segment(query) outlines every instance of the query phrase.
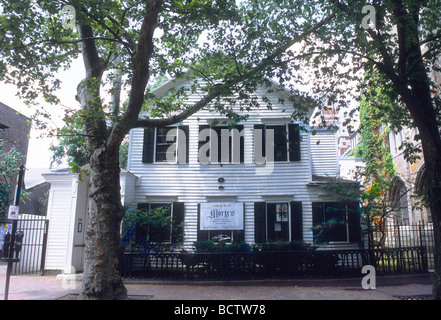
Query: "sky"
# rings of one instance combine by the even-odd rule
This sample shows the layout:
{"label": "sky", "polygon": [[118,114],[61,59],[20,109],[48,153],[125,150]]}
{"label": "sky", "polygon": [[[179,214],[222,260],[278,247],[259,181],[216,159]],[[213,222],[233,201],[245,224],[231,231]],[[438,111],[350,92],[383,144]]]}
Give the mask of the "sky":
{"label": "sky", "polygon": [[[75,60],[68,71],[59,72],[59,78],[63,81],[57,94],[61,101],[61,105],[52,105],[46,104],[46,107],[52,116],[51,121],[55,124],[62,126],[61,116],[64,114],[62,105],[70,107],[75,107],[79,105],[75,99],[76,89],[78,84],[84,77],[84,68],[81,60]],[[40,168],[49,169],[50,167],[52,153],[49,148],[54,139],[47,136],[47,132],[42,131],[32,126],[30,136],[27,159],[26,168]],[[35,110],[30,106],[26,106],[16,95],[17,90],[15,86],[0,83],[0,101],[15,110],[29,117],[34,114]]]}

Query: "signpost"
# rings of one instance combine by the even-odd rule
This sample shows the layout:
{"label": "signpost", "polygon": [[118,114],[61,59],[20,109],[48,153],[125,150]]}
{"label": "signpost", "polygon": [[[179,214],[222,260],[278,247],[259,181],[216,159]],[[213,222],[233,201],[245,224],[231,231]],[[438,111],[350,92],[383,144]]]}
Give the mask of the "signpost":
{"label": "signpost", "polygon": [[10,277],[12,272],[12,266],[13,262],[19,262],[18,253],[17,251],[15,259],[14,257],[15,241],[17,230],[17,222],[19,210],[19,205],[20,199],[21,189],[23,185],[25,170],[24,165],[21,165],[18,175],[16,188],[15,193],[15,199],[14,206],[9,207],[8,215],[8,219],[12,221],[12,228],[8,247],[9,249],[6,255],[2,260],[8,262],[7,269],[6,277],[5,286],[4,300],[8,300],[9,288]]}

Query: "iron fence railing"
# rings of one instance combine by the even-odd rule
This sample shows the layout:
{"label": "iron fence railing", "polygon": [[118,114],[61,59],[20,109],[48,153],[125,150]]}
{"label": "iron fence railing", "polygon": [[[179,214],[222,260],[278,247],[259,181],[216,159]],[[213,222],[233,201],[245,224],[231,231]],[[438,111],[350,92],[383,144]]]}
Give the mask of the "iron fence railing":
{"label": "iron fence railing", "polygon": [[193,253],[125,253],[121,260],[121,276],[126,277],[145,277],[183,279],[245,279],[299,277],[339,277],[360,275],[364,265],[374,265],[378,274],[415,273],[427,272],[427,261],[425,247],[411,247],[397,249],[318,250],[271,252]]}
{"label": "iron fence railing", "polygon": [[410,224],[406,221],[398,220],[392,220],[378,226],[371,227],[372,233],[371,242],[369,246],[371,248],[388,249],[397,250],[400,248],[424,247],[426,252],[427,264],[428,269],[434,269],[434,254],[435,246],[434,241],[433,224],[422,221],[416,223]]}
{"label": "iron fence railing", "polygon": [[[13,264],[12,274],[42,274],[44,270],[46,252],[47,236],[49,221],[46,217],[33,215],[21,214],[17,222],[17,231],[23,232],[22,246],[19,255],[19,261]],[[12,223],[11,221],[0,221],[0,227],[2,232],[0,232],[0,251],[3,251],[4,239],[5,234],[10,230]],[[0,252],[2,257],[4,252]]]}

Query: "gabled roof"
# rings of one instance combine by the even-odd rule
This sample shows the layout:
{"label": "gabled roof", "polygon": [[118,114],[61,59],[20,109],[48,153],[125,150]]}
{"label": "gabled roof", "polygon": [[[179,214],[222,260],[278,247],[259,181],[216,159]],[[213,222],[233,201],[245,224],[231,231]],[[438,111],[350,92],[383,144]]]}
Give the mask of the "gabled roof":
{"label": "gabled roof", "polygon": [[[152,90],[150,93],[158,97],[162,96],[168,91],[173,88],[177,87],[188,81],[193,81],[185,77],[174,79],[168,80]],[[282,86],[272,79],[268,79],[268,80],[272,87],[267,87],[267,89],[273,89],[275,95],[279,95],[287,100],[293,95],[290,91]],[[308,111],[308,119],[312,116],[315,108],[310,108]]]}

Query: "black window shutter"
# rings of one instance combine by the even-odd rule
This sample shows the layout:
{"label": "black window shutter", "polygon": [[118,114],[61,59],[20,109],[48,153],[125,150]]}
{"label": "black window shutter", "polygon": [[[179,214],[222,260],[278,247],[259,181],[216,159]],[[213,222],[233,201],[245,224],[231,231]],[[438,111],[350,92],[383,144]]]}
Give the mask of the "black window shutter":
{"label": "black window shutter", "polygon": [[291,241],[303,241],[303,219],[302,206],[302,202],[297,201],[293,201],[290,203],[291,207]]}
{"label": "black window shutter", "polygon": [[[324,222],[323,206],[323,202],[315,202],[313,203],[312,204],[312,211],[313,223],[313,227],[316,227]],[[320,233],[315,229],[313,229],[313,233],[314,243],[318,243],[323,242],[323,239],[319,239],[318,237],[318,233]]]}
{"label": "black window shutter", "polygon": [[244,240],[244,230],[233,230],[233,241],[236,242],[243,242]]}
{"label": "black window shutter", "polygon": [[183,225],[185,217],[185,204],[181,202],[174,202],[173,205],[173,212],[172,231],[171,242],[173,243],[177,243],[183,241],[184,231]]}
{"label": "black window shutter", "polygon": [[145,128],[144,131],[144,140],[143,149],[142,162],[145,163],[153,163],[154,159],[154,150],[155,140],[154,142],[155,134],[155,128]]}
{"label": "black window shutter", "polygon": [[198,215],[197,232],[197,241],[204,241],[208,240],[209,232],[210,231],[204,230],[200,230],[200,214],[201,216],[200,204],[198,204]]}
{"label": "black window shutter", "polygon": [[[202,141],[199,140],[200,136],[200,134],[202,131],[202,130],[210,128],[210,125],[201,125],[199,126],[198,141],[198,156],[200,148],[208,142],[210,138],[208,137],[207,136],[206,140]],[[209,157],[209,154],[207,154],[207,157]],[[199,156],[198,157],[198,161],[200,161],[199,158]]]}
{"label": "black window shutter", "polygon": [[[266,144],[265,125],[261,124],[257,124],[255,125],[254,126],[254,132],[255,132],[260,129],[262,133],[261,138],[262,136],[261,146],[262,154],[258,156],[266,157]],[[254,146],[260,142],[255,140],[254,142]],[[254,152],[256,153],[256,148],[254,147]],[[256,139],[256,135],[254,134],[254,139]],[[256,158],[256,155],[255,153],[254,158]]]}
{"label": "black window shutter", "polygon": [[[244,149],[245,141],[244,137],[241,136],[239,140],[240,142],[240,163],[244,163]],[[238,130],[239,134],[242,133],[243,133],[244,127],[243,125],[236,125],[236,129]]]}
{"label": "black window shutter", "polygon": [[[233,241],[236,242],[241,242],[245,241],[245,233],[244,229],[242,230],[233,230]],[[245,202],[243,205],[243,211],[245,215]]]}
{"label": "black window shutter", "polygon": [[255,202],[254,205],[254,211],[255,217],[254,215],[255,225],[255,242],[258,243],[265,242],[266,240],[266,204],[265,202]]}
{"label": "black window shutter", "polygon": [[356,202],[351,202],[353,203],[348,203],[347,207],[348,217],[349,240],[351,242],[360,243],[361,241],[361,230],[360,219],[359,204]]}
{"label": "black window shutter", "polygon": [[300,144],[300,134],[299,125],[297,124],[290,124],[288,125],[289,145],[289,157],[291,162],[294,161],[300,161],[301,159]]}
{"label": "black window shutter", "polygon": [[[181,164],[188,164],[189,160],[189,126],[181,126],[177,128],[181,130],[182,130],[185,135],[185,146],[181,146],[181,150],[182,150],[185,148],[186,155],[185,153],[185,159],[184,163],[178,163]],[[180,151],[180,150],[178,150],[178,154]],[[180,146],[178,143],[178,147]],[[178,158],[179,160],[179,157]]]}

